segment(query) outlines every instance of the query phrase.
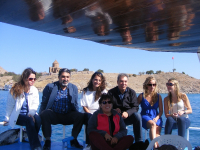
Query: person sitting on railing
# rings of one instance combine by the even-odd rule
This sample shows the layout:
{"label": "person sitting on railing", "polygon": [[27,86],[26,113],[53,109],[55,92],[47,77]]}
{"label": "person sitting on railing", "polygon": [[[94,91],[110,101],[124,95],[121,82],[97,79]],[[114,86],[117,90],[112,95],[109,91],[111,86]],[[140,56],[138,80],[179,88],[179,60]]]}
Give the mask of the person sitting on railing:
{"label": "person sitting on railing", "polygon": [[43,150],[50,150],[51,148],[51,124],[55,125],[58,124],[69,125],[73,124],[72,135],[74,139],[70,141],[71,145],[72,146],[78,148],[83,148],[83,146],[78,143],[77,138],[82,128],[83,123],[84,119],[84,114],[79,112],[78,105],[78,91],[77,87],[73,84],[69,83],[71,75],[70,69],[64,68],[60,70],[58,76],[59,81],[52,83],[49,84],[44,88],[43,93],[41,105],[39,113],[42,121],[42,131],[45,138],[46,138],[45,143],[43,147]]}
{"label": "person sitting on railing", "polygon": [[107,93],[106,87],[105,84],[105,78],[101,72],[95,72],[92,76],[89,82],[87,87],[83,89],[83,91],[81,95],[80,102],[84,112],[85,116],[84,123],[86,126],[86,142],[87,146],[83,149],[85,150],[90,149],[91,146],[90,145],[89,138],[87,132],[87,127],[88,121],[89,119],[96,110],[99,109],[99,104],[98,102],[102,93]]}
{"label": "person sitting on railing", "polygon": [[[160,134],[162,126],[162,119],[161,117],[163,113],[163,109],[162,100],[161,96],[157,93],[157,84],[155,78],[150,76],[149,78],[148,76],[143,84],[143,88],[144,92],[139,95],[138,98],[138,103],[141,104],[142,112],[141,110],[142,122],[142,127],[147,130],[148,129],[150,129],[149,135],[151,140],[152,140],[157,137],[161,135]],[[155,144],[155,148],[159,147],[158,146],[156,142]],[[159,111],[158,113],[158,109],[159,107]]]}
{"label": "person sitting on railing", "polygon": [[180,93],[179,89],[179,85],[178,81],[174,78],[170,78],[166,84],[168,91],[169,92],[167,97],[165,97],[164,102],[164,109],[166,118],[167,118],[165,126],[165,134],[170,134],[172,133],[172,129],[177,129],[178,127],[178,135],[184,137],[185,137],[185,132],[188,127],[189,129],[190,123],[190,121],[188,117],[188,114],[192,113],[192,109],[190,103],[190,102],[186,94],[182,93]]}
{"label": "person sitting on railing", "polygon": [[41,120],[39,116],[36,114],[39,104],[39,94],[37,88],[33,86],[34,83],[36,79],[36,73],[32,68],[28,68],[23,71],[23,72],[20,78],[19,82],[15,83],[13,87],[11,89],[8,95],[6,110],[6,114],[4,124],[5,126],[8,122],[13,129],[15,125],[15,124],[23,126],[26,126],[26,129],[28,137],[31,150],[42,150],[42,148],[40,142],[38,138],[38,133],[40,129],[41,124]]}
{"label": "person sitting on railing", "polygon": [[129,135],[127,137],[127,130],[123,119],[120,114],[117,113],[117,111],[113,110],[113,101],[111,97],[107,94],[102,94],[101,99],[100,97],[99,103],[100,109],[94,112],[92,116],[90,118],[88,124],[88,132],[92,149],[93,150],[125,150],[129,148],[132,144],[134,139],[133,136]]}
{"label": "person sitting on railing", "polygon": [[133,131],[135,138],[135,142],[143,142],[142,135],[142,122],[141,115],[142,114],[138,113],[139,108],[139,104],[138,104],[136,92],[128,86],[128,75],[124,73],[120,73],[119,75],[118,73],[117,82],[118,86],[115,87],[109,90],[108,93],[112,98],[114,102],[113,107],[122,117],[123,118],[126,125],[132,125],[133,127]]}

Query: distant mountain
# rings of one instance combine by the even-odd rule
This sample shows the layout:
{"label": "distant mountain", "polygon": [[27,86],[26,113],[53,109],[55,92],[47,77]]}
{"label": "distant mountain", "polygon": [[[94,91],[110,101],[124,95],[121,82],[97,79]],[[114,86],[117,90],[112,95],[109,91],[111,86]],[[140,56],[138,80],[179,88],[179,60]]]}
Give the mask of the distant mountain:
{"label": "distant mountain", "polygon": [[8,72],[0,66],[0,74],[5,74],[3,73]]}

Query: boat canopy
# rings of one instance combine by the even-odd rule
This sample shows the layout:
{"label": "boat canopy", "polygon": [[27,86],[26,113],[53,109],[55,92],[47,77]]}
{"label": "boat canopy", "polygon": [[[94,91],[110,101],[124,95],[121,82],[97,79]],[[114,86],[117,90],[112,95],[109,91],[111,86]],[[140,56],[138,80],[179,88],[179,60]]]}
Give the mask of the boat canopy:
{"label": "boat canopy", "polygon": [[124,47],[151,51],[168,52],[177,52],[200,53],[200,0],[0,0],[0,22],[6,23],[27,28],[58,35],[93,41],[95,42],[113,46]]}

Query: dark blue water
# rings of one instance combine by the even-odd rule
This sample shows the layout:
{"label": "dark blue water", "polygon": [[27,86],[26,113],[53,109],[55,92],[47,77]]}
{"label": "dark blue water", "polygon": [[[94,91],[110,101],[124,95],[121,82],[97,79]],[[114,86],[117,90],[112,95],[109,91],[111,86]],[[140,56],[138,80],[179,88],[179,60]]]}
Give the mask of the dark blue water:
{"label": "dark blue water", "polygon": [[[190,101],[192,109],[193,109],[193,113],[189,115],[189,116],[191,123],[191,127],[200,127],[200,94],[187,94],[188,97]],[[0,122],[4,120],[5,110],[7,98],[8,91],[0,91]],[[52,141],[61,141],[63,136],[63,129],[62,125],[53,125],[52,128]],[[192,147],[199,146],[200,146],[200,131],[198,131],[190,130],[189,140],[192,146]],[[66,136],[71,136],[71,133],[72,125],[68,126],[66,126]],[[84,132],[83,127],[78,137],[79,142],[80,141],[83,141]],[[5,126],[7,127],[1,126],[0,127],[0,133],[9,129],[11,128],[7,126]],[[128,134],[132,135],[133,133],[133,131],[132,126],[128,126]],[[162,117],[163,119],[163,123],[165,124],[166,117],[165,119],[164,113]],[[163,100],[165,96],[166,97],[167,94],[161,94]],[[177,130],[173,130],[173,133],[171,134],[177,134]],[[42,93],[40,93],[40,100],[41,102],[42,94]],[[160,134],[164,134],[164,129],[162,129],[162,133]],[[79,110],[82,111],[82,109],[83,108],[79,107]],[[143,130],[143,137],[144,135],[144,131],[146,130]],[[15,127],[18,128],[18,126]],[[80,107],[80,102],[79,105]],[[80,95],[79,96],[80,98]],[[41,131],[40,132],[41,134]]]}

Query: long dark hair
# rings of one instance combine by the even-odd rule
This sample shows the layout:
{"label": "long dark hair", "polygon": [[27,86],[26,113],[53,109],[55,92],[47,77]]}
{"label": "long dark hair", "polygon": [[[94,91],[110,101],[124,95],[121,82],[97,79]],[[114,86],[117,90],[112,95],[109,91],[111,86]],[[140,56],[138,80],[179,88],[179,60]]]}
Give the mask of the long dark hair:
{"label": "long dark hair", "polygon": [[36,76],[36,72],[31,68],[26,68],[23,72],[21,76],[20,77],[19,81],[16,83],[14,85],[11,89],[10,91],[11,95],[13,95],[14,98],[21,97],[19,96],[23,93],[26,86],[24,80],[29,79],[27,78],[31,75],[29,74],[35,74]]}
{"label": "long dark hair", "polygon": [[84,93],[84,95],[87,90],[87,88],[91,91],[93,91],[93,85],[92,80],[97,76],[99,76],[101,79],[101,85],[97,88],[95,96],[95,100],[96,102],[101,95],[101,93],[106,87],[105,78],[101,72],[95,72],[92,76],[89,82],[88,81],[88,86],[83,89]]}

